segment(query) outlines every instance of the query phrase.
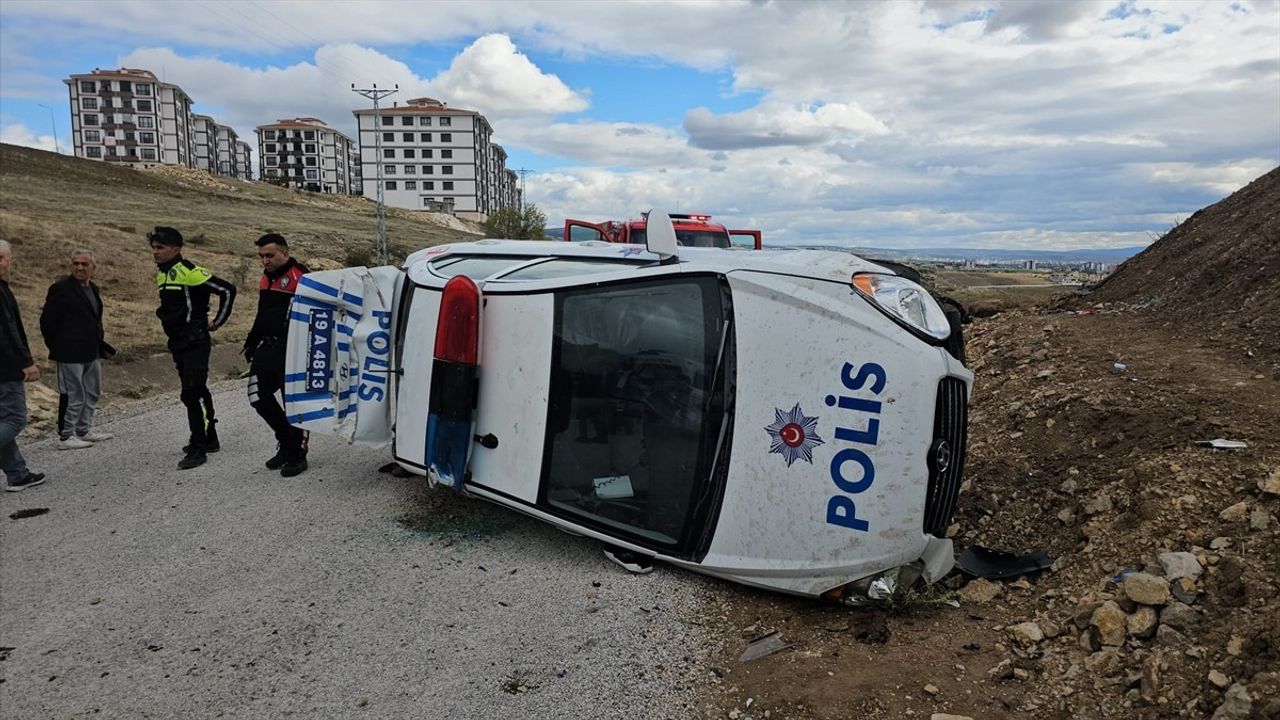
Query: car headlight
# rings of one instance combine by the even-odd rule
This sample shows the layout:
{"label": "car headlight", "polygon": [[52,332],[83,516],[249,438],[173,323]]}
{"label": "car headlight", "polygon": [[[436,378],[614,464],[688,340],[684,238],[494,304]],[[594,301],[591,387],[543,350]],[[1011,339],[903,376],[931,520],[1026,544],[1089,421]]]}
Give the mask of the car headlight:
{"label": "car headlight", "polygon": [[951,333],[950,324],[942,308],[926,289],[911,281],[895,275],[872,273],[858,273],[853,276],[852,283],[857,290],[894,319],[921,333],[938,340],[945,340]]}

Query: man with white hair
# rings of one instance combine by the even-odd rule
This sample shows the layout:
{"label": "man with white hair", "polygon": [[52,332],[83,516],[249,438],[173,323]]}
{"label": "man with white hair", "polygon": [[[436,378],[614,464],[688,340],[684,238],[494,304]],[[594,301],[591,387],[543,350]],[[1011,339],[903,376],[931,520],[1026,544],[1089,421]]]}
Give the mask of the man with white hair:
{"label": "man with white hair", "polygon": [[8,285],[13,257],[12,248],[9,242],[0,239],[0,466],[7,478],[6,491],[20,491],[46,482],[44,474],[30,471],[17,445],[17,437],[27,423],[26,391],[23,383],[37,381],[41,373],[32,358],[16,300]]}
{"label": "man with white hair", "polygon": [[57,378],[60,397],[58,428],[60,439],[58,449],[84,449],[111,438],[111,434],[93,429],[94,412],[100,395],[101,375],[101,358],[114,354],[105,342],[102,319],[103,307],[99,287],[91,280],[97,267],[92,251],[80,248],[70,254],[71,273],[50,285],[40,319],[40,328],[51,359],[57,362]]}

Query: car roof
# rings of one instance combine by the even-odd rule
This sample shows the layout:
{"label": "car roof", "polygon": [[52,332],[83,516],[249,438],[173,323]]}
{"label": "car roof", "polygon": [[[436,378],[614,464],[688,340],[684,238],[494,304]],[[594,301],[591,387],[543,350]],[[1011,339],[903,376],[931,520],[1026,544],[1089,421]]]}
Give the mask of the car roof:
{"label": "car roof", "polygon": [[[722,273],[745,270],[799,276],[848,283],[855,272],[872,272],[893,274],[892,270],[868,261],[849,252],[778,247],[755,250],[730,248],[679,247],[679,267],[681,271],[702,271]],[[604,260],[617,260],[620,265],[646,261],[657,264],[660,258],[642,245],[598,242],[527,241],[523,240],[486,239],[473,242],[437,245],[414,252],[407,257],[402,267],[413,275],[426,270],[426,264],[443,257],[470,256],[510,256],[534,258],[562,258]]]}

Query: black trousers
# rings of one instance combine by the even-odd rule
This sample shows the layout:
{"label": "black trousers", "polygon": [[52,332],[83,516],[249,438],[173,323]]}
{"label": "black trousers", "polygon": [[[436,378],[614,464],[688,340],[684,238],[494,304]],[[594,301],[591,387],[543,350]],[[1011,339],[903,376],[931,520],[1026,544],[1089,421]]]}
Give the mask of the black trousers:
{"label": "black trousers", "polygon": [[251,405],[272,430],[281,448],[294,453],[305,452],[306,433],[288,423],[286,414],[275,394],[283,390],[286,363],[284,342],[268,340],[259,345],[251,362],[248,383],[248,397]]}
{"label": "black trousers", "polygon": [[215,415],[211,394],[207,386],[211,345],[206,341],[187,344],[177,349],[170,347],[181,385],[180,399],[186,409],[190,435],[191,450],[206,450],[207,434],[215,421]]}

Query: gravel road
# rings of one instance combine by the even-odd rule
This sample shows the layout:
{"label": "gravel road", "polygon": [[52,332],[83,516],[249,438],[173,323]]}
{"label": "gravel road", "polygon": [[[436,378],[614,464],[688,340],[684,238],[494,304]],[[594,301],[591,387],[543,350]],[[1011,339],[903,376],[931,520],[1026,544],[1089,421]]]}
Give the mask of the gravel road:
{"label": "gravel road", "polygon": [[[99,424],[117,437],[91,449],[59,452],[50,440],[23,445],[31,467],[49,474],[47,485],[0,495],[0,714],[6,718],[139,717],[685,718],[695,716],[694,686],[706,675],[707,632],[698,619],[708,580],[664,566],[647,576],[631,576],[605,560],[596,545],[499,507],[426,487],[421,478],[397,478],[375,471],[390,456],[384,451],[352,448],[336,438],[313,436],[310,471],[289,479],[261,467],[275,445],[236,384],[215,391],[224,450],[199,469],[176,471],[186,433],[183,413],[173,398]],[[48,507],[47,514],[14,520],[16,511]]]}

